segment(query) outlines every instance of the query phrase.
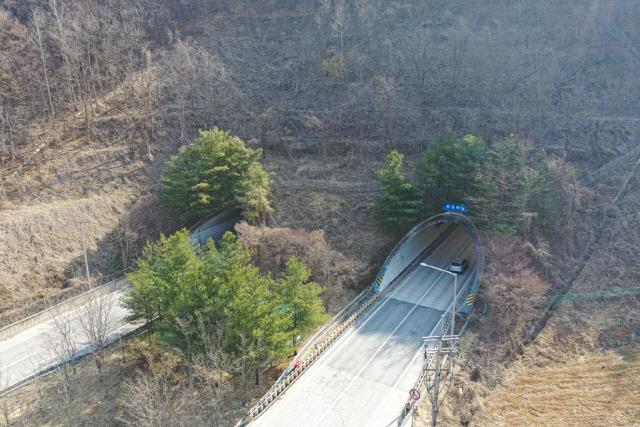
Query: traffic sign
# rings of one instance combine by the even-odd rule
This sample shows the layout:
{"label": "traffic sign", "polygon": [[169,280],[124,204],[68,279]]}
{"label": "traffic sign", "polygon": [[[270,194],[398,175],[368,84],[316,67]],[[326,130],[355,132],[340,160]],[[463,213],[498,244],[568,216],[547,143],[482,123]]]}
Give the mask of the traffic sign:
{"label": "traffic sign", "polygon": [[409,393],[411,399],[416,401],[420,399],[420,392],[416,388],[412,388]]}
{"label": "traffic sign", "polygon": [[468,209],[465,203],[456,203],[444,202],[441,207],[443,211],[448,212],[464,213],[468,213]]}

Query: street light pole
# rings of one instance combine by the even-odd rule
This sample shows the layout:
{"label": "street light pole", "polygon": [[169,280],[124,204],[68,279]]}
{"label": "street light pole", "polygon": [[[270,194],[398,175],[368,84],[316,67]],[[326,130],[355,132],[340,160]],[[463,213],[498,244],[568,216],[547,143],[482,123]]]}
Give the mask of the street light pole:
{"label": "street light pole", "polygon": [[95,222],[89,221],[81,221],[79,222],[81,237],[81,242],[84,255],[85,269],[87,280],[88,286],[91,287],[91,281],[89,267],[88,263],[88,259],[84,236],[83,227],[86,224],[95,224]]}

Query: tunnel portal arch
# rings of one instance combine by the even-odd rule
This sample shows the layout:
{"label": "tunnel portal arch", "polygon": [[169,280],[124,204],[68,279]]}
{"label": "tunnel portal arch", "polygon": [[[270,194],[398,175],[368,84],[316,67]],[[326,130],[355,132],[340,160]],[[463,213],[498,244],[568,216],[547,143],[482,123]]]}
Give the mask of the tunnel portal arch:
{"label": "tunnel portal arch", "polygon": [[475,253],[474,277],[469,290],[475,295],[479,288],[480,273],[484,270],[485,260],[484,249],[477,228],[471,219],[463,214],[446,212],[436,215],[418,224],[400,240],[389,254],[371,286],[372,291],[377,293],[382,291],[405,271],[416,263],[424,251],[441,236],[446,229],[443,225],[454,223],[462,226],[473,242]]}

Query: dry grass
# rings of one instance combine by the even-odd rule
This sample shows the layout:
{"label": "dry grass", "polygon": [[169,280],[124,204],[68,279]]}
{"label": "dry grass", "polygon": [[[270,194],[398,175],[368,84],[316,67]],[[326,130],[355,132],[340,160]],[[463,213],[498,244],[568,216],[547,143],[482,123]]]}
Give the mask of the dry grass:
{"label": "dry grass", "polygon": [[[559,305],[540,334],[511,361],[498,364],[487,362],[481,366],[480,381],[469,380],[477,353],[487,353],[482,348],[478,348],[477,331],[464,338],[463,344],[468,344],[462,361],[463,366],[456,376],[454,390],[443,415],[444,424],[496,425],[615,426],[640,425],[640,324],[637,319],[640,312],[640,296],[631,296],[593,300],[587,297],[607,290],[638,286],[640,275],[639,264],[634,261],[640,258],[640,217],[637,213],[640,190],[636,184],[619,206],[609,209],[602,238],[571,287],[572,299]],[[571,270],[568,259],[556,263],[556,268]],[[485,374],[493,365],[495,381],[488,381]],[[481,318],[478,327],[483,327]]]}
{"label": "dry grass", "polygon": [[[38,305],[50,297],[69,293],[66,288],[83,278],[83,265],[79,221],[91,221],[95,224],[84,226],[92,274],[110,275],[122,270],[147,238],[153,238],[161,231],[171,231],[174,227],[168,213],[160,212],[153,191],[157,185],[164,161],[175,148],[173,144],[166,143],[156,150],[154,160],[150,159],[140,141],[149,139],[141,133],[140,113],[129,99],[131,87],[139,86],[140,75],[136,73],[115,90],[89,105],[91,124],[90,139],[87,138],[83,111],[72,111],[59,118],[54,126],[44,122],[32,122],[27,130],[29,144],[22,147],[18,157],[6,163],[0,182],[0,306],[0,314],[11,317],[10,308],[22,311],[29,302]],[[122,245],[118,240],[124,228],[130,241],[124,261]]]}
{"label": "dry grass", "polygon": [[129,200],[125,194],[71,200],[66,200],[12,210],[0,220],[0,263],[3,273],[0,282],[0,312],[15,308],[26,302],[45,297],[54,292],[58,292],[71,277],[82,273],[76,269],[81,267],[82,249],[79,228],[79,221],[95,221],[96,225],[85,225],[85,238],[87,249],[91,255],[92,268],[103,271],[109,264],[109,257],[100,257],[95,254],[99,244],[119,222]]}
{"label": "dry grass", "polygon": [[[194,363],[187,365],[177,350],[156,344],[146,336],[137,338],[106,351],[102,372],[98,371],[93,360],[85,360],[78,364],[70,377],[71,402],[67,405],[61,394],[62,374],[54,373],[35,382],[28,384],[0,399],[0,427],[19,426],[94,426],[139,425],[140,420],[147,421],[141,413],[131,413],[132,409],[149,409],[155,407],[167,417],[151,425],[174,426],[233,426],[257,397],[263,394],[281,371],[273,369],[266,373],[262,386],[253,385],[253,374],[248,382],[227,373],[215,369],[208,363]],[[137,385],[161,379],[160,388],[147,395]],[[188,380],[188,372],[192,373],[193,381]]]}
{"label": "dry grass", "polygon": [[608,350],[596,351],[578,345],[565,335],[554,337],[554,332],[549,328],[527,352],[506,371],[502,382],[482,403],[482,409],[473,421],[478,425],[534,425],[591,426],[610,425],[623,426],[640,424],[640,350],[636,347],[620,350]]}

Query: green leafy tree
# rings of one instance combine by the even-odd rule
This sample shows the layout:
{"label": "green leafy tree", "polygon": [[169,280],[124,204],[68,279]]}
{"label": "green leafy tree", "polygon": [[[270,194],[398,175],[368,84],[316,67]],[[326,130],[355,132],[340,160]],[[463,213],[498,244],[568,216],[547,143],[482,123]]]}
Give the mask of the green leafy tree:
{"label": "green leafy tree", "polygon": [[487,151],[486,145],[479,136],[467,135],[462,138],[456,138],[453,134],[448,134],[440,139],[437,143],[426,151],[416,165],[416,182],[422,196],[424,215],[429,216],[438,212],[442,203],[446,201],[457,202],[468,202],[474,187],[476,172],[484,159]]}
{"label": "green leafy tree", "polygon": [[413,184],[408,180],[403,172],[404,155],[395,150],[388,154],[384,165],[378,173],[380,185],[383,194],[374,203],[374,208],[379,221],[388,228],[399,228],[404,229],[416,222],[419,216],[420,206],[419,193]]}
{"label": "green leafy tree", "polygon": [[316,325],[320,324],[327,320],[325,308],[320,296],[322,292],[322,287],[311,280],[311,270],[301,261],[297,257],[293,257],[288,260],[286,270],[280,279],[276,283],[277,290],[284,304],[283,308],[286,310],[292,321],[293,325],[292,331],[294,337],[300,335],[305,335],[312,331]]}
{"label": "green leafy tree", "polygon": [[525,160],[525,153],[522,145],[515,136],[511,135],[495,144],[487,154],[486,160],[476,173],[475,178],[476,185],[472,201],[474,217],[481,224],[502,232],[513,234],[520,230],[522,215],[524,213],[528,197],[528,180],[529,170]]}
{"label": "green leafy tree", "polygon": [[233,205],[239,204],[244,206],[247,219],[254,220],[265,220],[272,212],[270,197],[271,179],[260,163],[261,151],[247,148],[241,139],[215,127],[213,129],[201,132],[192,145],[182,148],[178,154],[170,158],[166,165],[166,169],[161,179],[162,188],[160,198],[162,203],[176,212],[186,221],[191,221],[210,213],[220,211]]}
{"label": "green leafy tree", "polygon": [[172,324],[179,313],[179,301],[184,301],[187,293],[191,295],[198,295],[198,288],[202,285],[201,269],[201,260],[197,257],[195,249],[187,231],[183,230],[169,237],[162,235],[157,243],[147,245],[143,252],[143,257],[136,270],[127,276],[132,287],[126,298],[125,303],[132,311],[131,320],[144,319],[149,322],[154,319],[158,319],[159,323],[164,326]]}
{"label": "green leafy tree", "polygon": [[256,370],[256,381],[261,368],[290,354],[293,350],[292,336],[307,333],[325,319],[323,302],[320,298],[321,288],[310,280],[310,270],[296,258],[288,262],[286,271],[279,280],[274,280],[270,274],[262,274],[251,260],[251,252],[231,233],[226,233],[218,249],[212,240],[198,252],[185,230],[168,237],[162,236],[157,243],[148,245],[138,268],[128,276],[132,286],[125,303],[132,311],[131,319],[154,320],[158,325],[158,332],[161,338],[186,349],[188,356],[202,349],[204,340],[202,330],[215,331],[221,337],[225,351],[249,361]]}

